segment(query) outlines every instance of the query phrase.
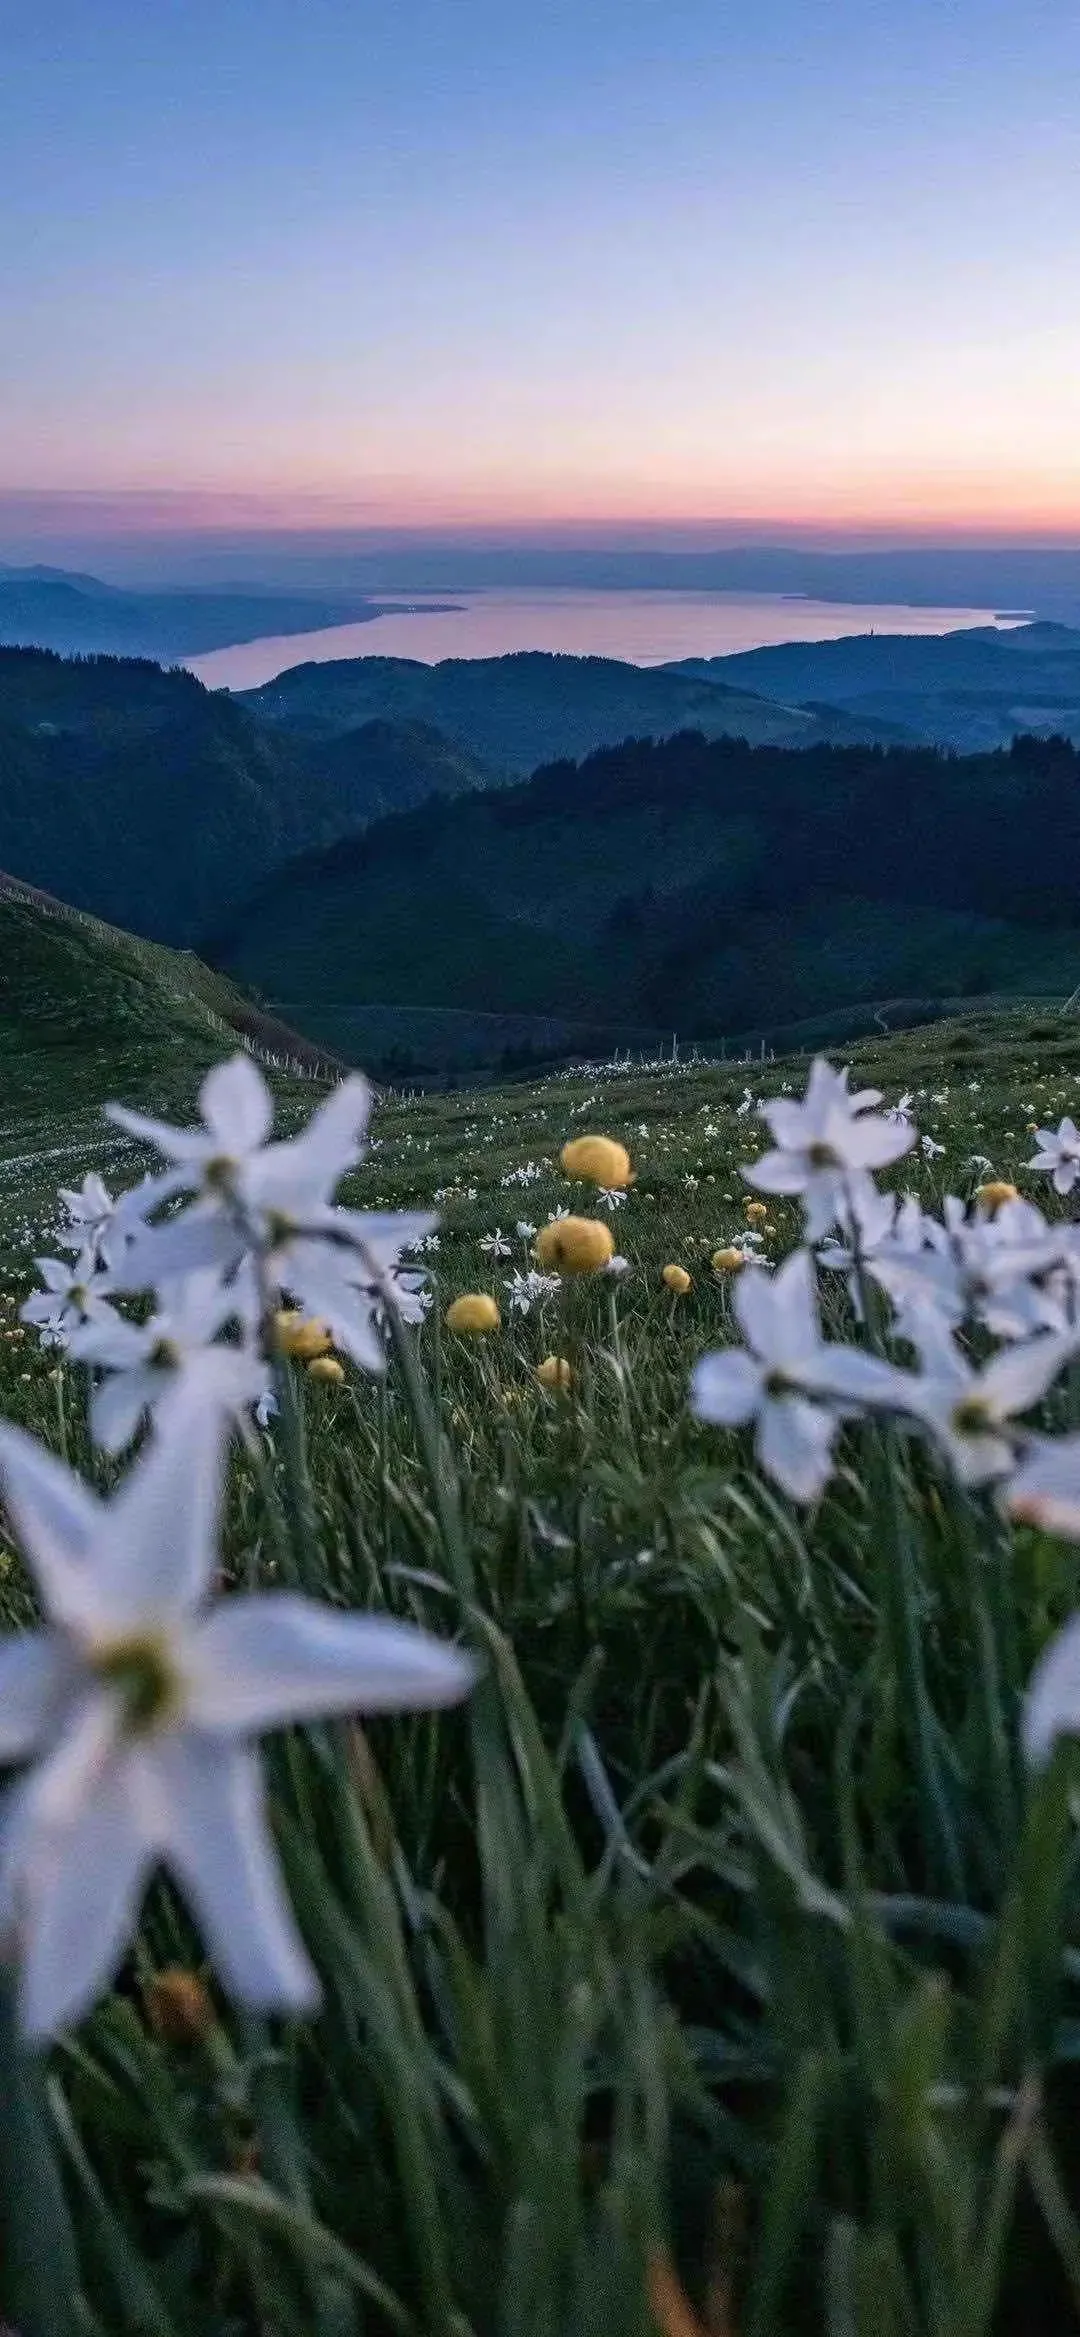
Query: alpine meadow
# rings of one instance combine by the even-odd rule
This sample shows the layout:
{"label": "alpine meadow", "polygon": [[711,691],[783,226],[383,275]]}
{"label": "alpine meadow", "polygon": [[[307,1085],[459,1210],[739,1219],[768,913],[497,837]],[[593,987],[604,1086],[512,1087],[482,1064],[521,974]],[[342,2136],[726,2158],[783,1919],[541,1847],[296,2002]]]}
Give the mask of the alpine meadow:
{"label": "alpine meadow", "polygon": [[0,421],[0,2337],[1080,2337],[1080,532],[1077,140],[1080,16],[1062,2],[579,0],[523,11],[485,0],[44,1],[3,24]]}

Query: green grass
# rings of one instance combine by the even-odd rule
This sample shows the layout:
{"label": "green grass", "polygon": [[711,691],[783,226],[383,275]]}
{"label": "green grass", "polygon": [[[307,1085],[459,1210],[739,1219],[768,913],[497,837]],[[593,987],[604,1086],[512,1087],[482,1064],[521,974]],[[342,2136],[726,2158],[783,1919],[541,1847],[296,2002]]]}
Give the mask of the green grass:
{"label": "green grass", "polygon": [[[1080,2305],[1080,2160],[1074,2136],[1080,2025],[1080,1883],[1061,1778],[1032,1793],[1016,1759],[1017,1700],[1040,1646],[1080,1591],[1076,1556],[961,1499],[929,1460],[866,1426],[847,1431],[840,1474],[815,1514],[799,1517],[758,1476],[745,1441],[698,1427],[685,1405],[693,1359],[731,1334],[730,1291],[707,1260],[745,1221],[740,1165],[761,1142],[739,1099],[806,1076],[798,1062],[593,1072],[475,1096],[383,1100],[350,1199],[391,1207],[439,1203],[438,1306],[415,1343],[440,1456],[435,1471],[401,1371],[327,1390],[298,1377],[315,1507],[304,1575],[325,1597],[464,1624],[485,1653],[487,1680],[464,1714],[292,1737],[271,1754],[278,1835],[294,1898],[328,1991],[318,2023],[268,2032],[228,2015],[186,2046],[154,2031],[144,2005],[150,1974],[198,1953],[172,1898],[159,1888],[120,1990],[51,2060],[46,2079],[80,2262],[68,2326],[107,2337],[655,2337],[986,2337],[1075,2327]],[[107,1093],[186,1107],[216,1034],[188,998],[174,1023],[116,1005],[97,1052],[22,1028],[19,1100],[0,1131],[0,1232],[11,1310],[0,1346],[0,1413],[23,1420],[89,1468],[78,1379],[19,1336],[12,1314],[55,1178],[110,1159],[92,1113]],[[919,1091],[918,1122],[945,1150],[900,1172],[931,1206],[991,1170],[1025,1185],[1029,1119],[1052,1122],[1080,1098],[1080,1024],[1030,1008],[957,1020],[851,1049],[860,1080]],[[565,1137],[589,1128],[627,1141],[639,1179],[611,1222],[630,1275],[579,1286],[480,1343],[452,1339],[439,1319],[450,1294],[500,1286],[528,1249],[514,1227],[581,1199],[556,1166]],[[226,1565],[274,1577],[266,1489],[240,1459],[230,1501]],[[903,1576],[914,1604],[930,1727],[920,1738],[895,1594]],[[534,1366],[556,1350],[577,1374],[569,1400],[544,1396]],[[795,1210],[779,1204],[768,1246],[778,1257],[799,1235]],[[668,1260],[688,1266],[694,1289],[677,1301],[659,1283]],[[690,2320],[681,2324],[657,2270],[671,2255]],[[4,1588],[12,1621],[28,1610],[11,1553]],[[71,1156],[20,1166],[47,1134]],[[505,1264],[479,1247],[497,1226],[513,1243]],[[985,1696],[988,1647],[998,1666],[996,1704]],[[177,1055],[150,1061],[166,1023]]]}

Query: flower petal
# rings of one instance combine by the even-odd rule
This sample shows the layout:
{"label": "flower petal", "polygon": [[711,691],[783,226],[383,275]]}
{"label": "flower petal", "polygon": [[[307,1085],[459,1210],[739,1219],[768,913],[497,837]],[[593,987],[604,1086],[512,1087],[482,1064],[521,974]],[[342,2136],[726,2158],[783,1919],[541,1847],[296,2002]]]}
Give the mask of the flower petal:
{"label": "flower petal", "polygon": [[18,1787],[0,1839],[0,1900],[17,1911],[22,1948],[20,1975],[20,2025],[30,2038],[43,2039],[74,2023],[92,2008],[114,1977],[137,1923],[140,1902],[154,1859],[132,1805],[124,1769],[118,1763],[99,1780],[68,1826],[38,1835],[34,1824],[32,1795],[28,1787]]}
{"label": "flower petal", "polygon": [[199,1094],[200,1107],[206,1127],[227,1155],[257,1150],[267,1139],[273,1120],[273,1100],[265,1081],[250,1055],[240,1050],[235,1055],[212,1069],[202,1083]]}
{"label": "flower petal", "polygon": [[45,1609],[52,1619],[78,1629],[97,1614],[97,1603],[93,1582],[85,1561],[106,1508],[74,1473],[22,1430],[0,1422],[0,1491],[22,1553],[34,1576]]}
{"label": "flower petal", "polygon": [[1074,1616],[1044,1651],[1030,1682],[1021,1725],[1022,1741],[1027,1758],[1032,1764],[1041,1765],[1050,1758],[1058,1734],[1075,1734],[1080,1728],[1080,1616]]}
{"label": "flower petal", "polygon": [[272,1592],[223,1599],[198,1629],[192,1648],[189,1711],[193,1725],[215,1732],[246,1735],[298,1721],[339,1714],[433,1708],[460,1701],[475,1682],[476,1666],[466,1654],[420,1629],[385,1617],[342,1614],[299,1595]]}
{"label": "flower petal", "polygon": [[40,1631],[20,1632],[0,1641],[0,1761],[18,1761],[35,1749],[47,1727],[56,1697],[67,1669],[60,1644],[54,1634]]}
{"label": "flower petal", "polygon": [[712,1424],[731,1426],[743,1425],[752,1418],[760,1400],[763,1376],[761,1364],[743,1349],[731,1349],[707,1355],[696,1365],[691,1384],[691,1406],[697,1417]]}
{"label": "flower petal", "polygon": [[206,1401],[195,1373],[184,1373],[158,1414],[157,1431],[102,1516],[96,1535],[93,1562],[96,1606],[108,1623],[124,1629],[192,1608],[204,1597],[216,1564],[216,1542],[227,1428],[220,1404]]}
{"label": "flower petal", "polygon": [[830,1474],[832,1448],[837,1424],[833,1415],[797,1396],[790,1396],[768,1403],[760,1416],[756,1442],[757,1455],[762,1467],[796,1502],[807,1503],[819,1496]]}
{"label": "flower petal", "polygon": [[260,2010],[313,2010],[319,2002],[320,1988],[287,1900],[271,1842],[262,1776],[255,1753],[186,1735],[163,1741],[155,1757],[164,1816],[163,1853],[170,1870],[189,1901],[216,1969],[234,1999]]}

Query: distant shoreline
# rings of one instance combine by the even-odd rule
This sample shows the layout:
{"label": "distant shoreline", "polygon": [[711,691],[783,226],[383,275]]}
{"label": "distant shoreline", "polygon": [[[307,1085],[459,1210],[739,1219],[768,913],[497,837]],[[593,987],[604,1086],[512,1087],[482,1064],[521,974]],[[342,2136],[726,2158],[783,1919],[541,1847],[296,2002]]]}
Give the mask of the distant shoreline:
{"label": "distant shoreline", "polygon": [[923,636],[1027,621],[985,606],[891,602],[834,602],[776,592],[740,592],[674,586],[641,591],[622,585],[606,590],[554,587],[514,588],[485,587],[463,592],[453,601],[417,594],[374,617],[313,630],[252,636],[183,661],[209,686],[240,690],[262,686],[295,665],[378,655],[429,664],[532,652],[601,657],[647,666],[724,655],[792,640],[830,640],[875,632]]}

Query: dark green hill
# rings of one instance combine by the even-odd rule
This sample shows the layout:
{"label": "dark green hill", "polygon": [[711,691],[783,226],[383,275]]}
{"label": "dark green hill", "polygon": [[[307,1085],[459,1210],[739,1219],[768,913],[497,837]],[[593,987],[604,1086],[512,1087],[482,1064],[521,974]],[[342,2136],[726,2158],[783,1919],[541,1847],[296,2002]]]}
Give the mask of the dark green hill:
{"label": "dark green hill", "polygon": [[958,630],[942,636],[863,634],[830,641],[777,644],[714,659],[682,661],[664,670],[692,679],[737,686],[781,702],[827,703],[863,722],[880,721],[937,743],[972,752],[1004,744],[1023,732],[1061,733],[1080,740],[1080,631],[1058,623],[1040,622],[1003,629],[984,627]]}
{"label": "dark green hill", "polygon": [[1071,990],[1080,973],[1080,761],[1067,742],[1020,740],[1011,752],[962,759],[935,752],[819,747],[797,753],[687,734],[656,746],[640,742],[540,771],[528,785],[440,803],[382,824],[284,873],[254,900],[223,941],[220,962],[292,1022],[348,1055],[358,1051],[374,1008],[415,1017],[446,1017],[443,1065],[459,1060],[463,1017],[515,1015],[665,1029],[700,1038],[768,1027],[873,1000]]}
{"label": "dark green hill", "polygon": [[739,735],[759,743],[810,744],[825,738],[871,736],[850,715],[813,713],[796,704],[780,706],[746,688],[604,658],[525,652],[490,659],[448,660],[431,666],[410,660],[373,657],[297,666],[260,688],[240,694],[240,702],[262,721],[307,736],[331,736],[373,718],[430,723],[467,753],[504,772],[526,775],[547,759],[582,755],[633,736],[659,738],[693,727],[708,736]]}
{"label": "dark green hill", "polygon": [[373,816],[423,800],[434,792],[484,784],[489,775],[443,739],[418,725],[373,724],[332,742],[301,742],[263,725],[225,693],[208,691],[188,672],[141,661],[100,658],[64,660],[49,652],[0,649],[0,867],[112,922],[172,943],[195,943],[276,866],[297,853],[354,832]]}

